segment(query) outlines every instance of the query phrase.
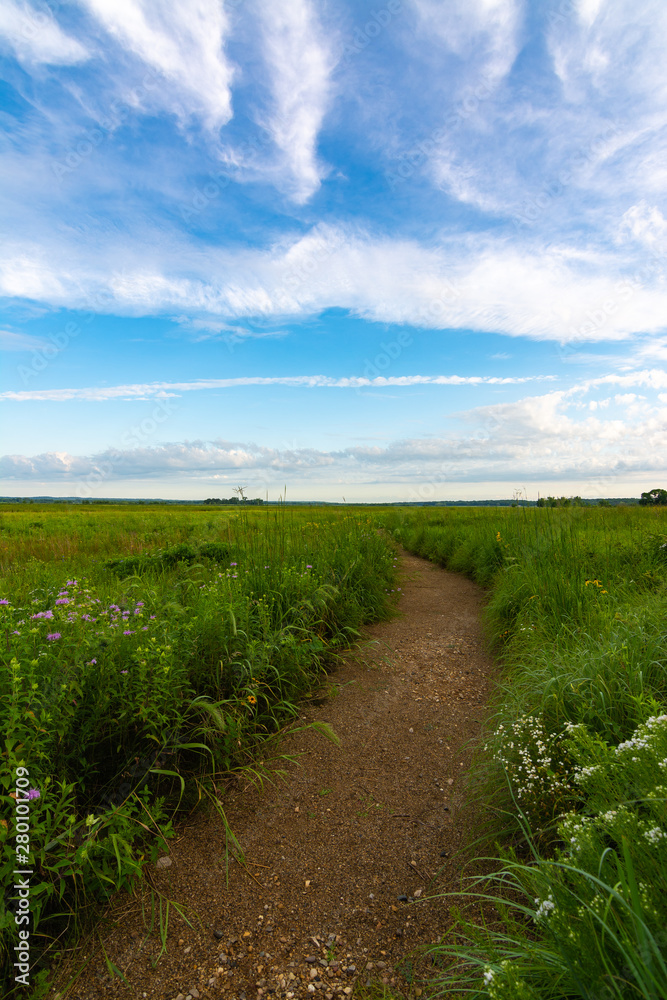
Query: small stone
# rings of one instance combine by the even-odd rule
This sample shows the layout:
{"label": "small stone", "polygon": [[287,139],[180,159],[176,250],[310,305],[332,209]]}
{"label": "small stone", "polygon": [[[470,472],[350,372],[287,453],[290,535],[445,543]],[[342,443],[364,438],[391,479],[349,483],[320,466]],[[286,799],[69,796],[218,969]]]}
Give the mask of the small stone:
{"label": "small stone", "polygon": [[173,863],[171,858],[167,856],[162,856],[164,857],[160,857],[156,863],[156,868],[165,868],[171,866]]}
{"label": "small stone", "polygon": [[200,994],[197,988],[195,987],[191,987],[189,991],[191,996],[193,1000],[197,1000],[200,996]]}
{"label": "small stone", "polygon": [[442,850],[440,853],[440,857],[445,857],[443,858],[449,857],[449,851],[445,850]]}
{"label": "small stone", "polygon": [[189,954],[191,952],[192,948],[192,946],[188,946],[183,949],[183,953],[185,954]]}
{"label": "small stone", "polygon": [[346,996],[350,996],[351,995],[353,991],[351,987],[344,987],[343,992]]}
{"label": "small stone", "polygon": [[311,964],[315,963],[318,961],[318,957],[316,955],[312,955],[305,958],[305,962]]}
{"label": "small stone", "polygon": [[406,894],[402,894],[397,897],[397,898],[399,902],[407,903],[408,901],[408,897]]}
{"label": "small stone", "polygon": [[180,993],[176,996],[175,1000],[185,1000],[185,995],[181,993]]}
{"label": "small stone", "polygon": [[217,929],[213,932],[216,939],[220,940],[223,936],[223,931]]}

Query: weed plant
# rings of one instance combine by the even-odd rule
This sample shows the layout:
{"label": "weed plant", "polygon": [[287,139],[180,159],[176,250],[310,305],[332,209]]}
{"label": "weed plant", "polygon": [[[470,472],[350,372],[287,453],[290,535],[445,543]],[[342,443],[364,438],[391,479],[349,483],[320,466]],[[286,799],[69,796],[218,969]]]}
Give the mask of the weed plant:
{"label": "weed plant", "polygon": [[540,509],[519,507],[391,513],[383,519],[398,541],[412,551],[471,576],[489,588],[485,622],[503,667],[480,765],[486,778],[487,801],[514,831],[513,848],[500,848],[496,859],[483,859],[491,873],[470,881],[470,895],[496,909],[497,921],[485,927],[463,919],[435,949],[438,962],[450,963],[440,990],[496,1000],[662,998],[667,997],[667,649],[665,568],[667,552],[667,512],[639,507]]}
{"label": "weed plant", "polygon": [[357,639],[360,625],[390,614],[394,549],[365,515],[341,511],[275,509],[229,510],[91,507],[51,508],[4,508],[0,517],[0,614],[3,666],[0,682],[0,727],[4,735],[0,784],[5,818],[0,823],[0,931],[2,972],[10,978],[21,904],[14,887],[16,867],[30,869],[30,933],[33,958],[66,929],[80,930],[88,914],[119,890],[131,888],[146,863],[154,862],[173,832],[174,809],[204,797],[220,810],[225,776],[241,768],[260,777],[262,750],[297,713],[296,701],[311,689],[334,656]]}

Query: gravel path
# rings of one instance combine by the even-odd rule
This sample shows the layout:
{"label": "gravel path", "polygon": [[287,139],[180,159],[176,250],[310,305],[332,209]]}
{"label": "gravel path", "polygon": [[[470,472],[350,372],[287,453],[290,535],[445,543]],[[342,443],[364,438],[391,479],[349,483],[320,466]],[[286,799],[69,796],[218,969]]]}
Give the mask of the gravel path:
{"label": "gravel path", "polygon": [[465,803],[466,772],[471,756],[470,742],[479,736],[493,664],[485,649],[479,619],[483,593],[471,581],[403,553],[400,616],[367,629],[368,644],[329,676],[323,696],[303,704],[303,719],[330,722],[341,742],[338,747],[309,731],[285,740],[283,752],[301,754],[298,765],[287,765],[287,779],[259,790],[236,788],[225,797],[226,814],[245,855],[245,866],[232,859],[225,877],[225,831],[220,819],[192,816],[170,846],[170,857],[152,876],[159,890],[187,907],[193,928],[171,913],[167,953],[155,964],[161,946],[157,935],[146,936],[137,903],[119,902],[113,909],[114,924],[101,934],[108,957],[124,973],[128,985],[109,977],[101,949],[66,996],[82,1000],[114,996],[176,1000],[223,997],[245,1000],[350,996],[371,978],[407,997],[423,995],[411,954],[418,945],[437,940],[446,930],[450,903],[436,895],[459,885],[460,863],[454,856],[469,838],[473,812]]}

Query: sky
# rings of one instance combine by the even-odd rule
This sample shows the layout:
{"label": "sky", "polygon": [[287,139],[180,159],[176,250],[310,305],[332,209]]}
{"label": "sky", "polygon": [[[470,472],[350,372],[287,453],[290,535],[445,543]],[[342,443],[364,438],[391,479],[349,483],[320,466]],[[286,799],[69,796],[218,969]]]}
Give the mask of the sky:
{"label": "sky", "polygon": [[4,0],[0,6],[0,472],[4,496],[153,497],[196,499],[227,497],[240,485],[249,497],[358,502],[483,499],[546,495],[629,496],[667,484],[667,5],[661,0],[139,0]]}

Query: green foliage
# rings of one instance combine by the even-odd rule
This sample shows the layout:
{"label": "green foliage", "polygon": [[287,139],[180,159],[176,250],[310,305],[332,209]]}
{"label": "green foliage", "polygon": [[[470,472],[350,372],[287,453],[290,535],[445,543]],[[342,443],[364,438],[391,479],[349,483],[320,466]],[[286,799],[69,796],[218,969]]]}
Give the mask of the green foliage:
{"label": "green foliage", "polygon": [[123,558],[107,560],[104,565],[118,576],[123,578],[171,569],[180,563],[187,565],[205,560],[220,562],[228,560],[231,550],[230,546],[224,543],[206,542],[198,546],[183,543],[172,548],[152,554],[129,556]]}
{"label": "green foliage", "polygon": [[[297,714],[296,702],[313,687],[334,656],[355,641],[362,623],[390,615],[394,549],[365,514],[300,510],[249,508],[244,502],[238,511],[131,508],[97,507],[9,509],[0,514],[0,526],[6,545],[0,572],[0,622],[4,635],[0,681],[0,729],[4,734],[1,796],[7,821],[0,825],[0,965],[7,972],[17,932],[12,876],[16,858],[12,807],[29,790],[32,942],[42,948],[67,928],[77,931],[114,892],[130,888],[172,833],[172,818],[202,798],[221,811],[225,775],[240,768],[262,780],[258,758],[279,730]],[[16,774],[30,785],[17,791]]]}
{"label": "green foliage", "polygon": [[441,992],[506,1000],[662,998],[667,995],[666,937],[667,915],[667,660],[665,561],[667,550],[667,513],[654,501],[632,508],[544,504],[540,509],[428,511],[392,514],[385,520],[397,539],[411,550],[466,573],[489,587],[485,624],[505,670],[487,731],[483,764],[488,802],[513,826],[520,851],[484,861],[495,869],[469,885],[471,898],[496,908],[499,920],[486,926],[462,919],[435,949],[437,961],[447,963]]}
{"label": "green foliage", "polygon": [[657,488],[640,494],[639,505],[654,505],[662,506],[667,505],[667,490]]}

